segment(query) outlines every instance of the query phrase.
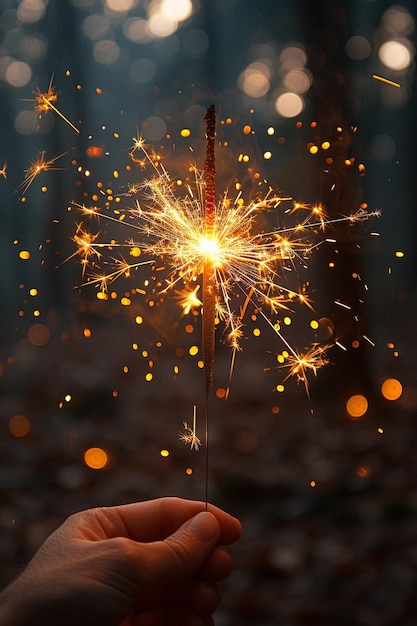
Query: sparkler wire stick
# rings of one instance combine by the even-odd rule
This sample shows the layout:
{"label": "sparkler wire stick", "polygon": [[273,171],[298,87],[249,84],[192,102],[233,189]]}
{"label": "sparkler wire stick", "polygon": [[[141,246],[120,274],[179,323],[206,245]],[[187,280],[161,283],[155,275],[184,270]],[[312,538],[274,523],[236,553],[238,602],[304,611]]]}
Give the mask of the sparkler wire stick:
{"label": "sparkler wire stick", "polygon": [[204,165],[205,188],[204,209],[204,235],[207,247],[203,269],[203,285],[202,302],[203,306],[202,325],[202,345],[205,379],[206,409],[205,421],[206,465],[206,509],[208,504],[208,470],[209,424],[209,395],[212,379],[215,344],[215,319],[216,297],[215,263],[213,254],[210,253],[212,245],[214,247],[215,197],[215,154],[214,150],[215,134],[215,108],[212,104],[208,109],[205,117],[207,145],[206,158]]}
{"label": "sparkler wire stick", "polygon": [[215,129],[215,110],[213,105],[208,108],[205,118],[207,126],[206,134],[207,138],[207,153],[204,165],[205,187],[204,216],[204,233],[207,249],[204,262],[203,275],[203,305],[202,328],[203,356],[205,375],[206,395],[208,395],[212,379],[212,367],[214,359],[215,331],[215,293],[216,289],[215,278],[215,270],[213,256],[210,252],[211,243],[214,247],[215,195],[215,156],[214,151]]}

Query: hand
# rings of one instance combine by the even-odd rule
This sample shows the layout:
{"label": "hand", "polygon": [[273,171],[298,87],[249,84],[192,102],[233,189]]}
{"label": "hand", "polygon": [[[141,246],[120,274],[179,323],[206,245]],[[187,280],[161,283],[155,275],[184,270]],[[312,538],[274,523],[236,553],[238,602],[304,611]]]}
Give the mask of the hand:
{"label": "hand", "polygon": [[156,500],[113,507],[92,509],[73,515],[47,539],[23,572],[0,596],[0,626],[30,626],[37,624],[44,626],[198,626],[209,626],[214,623],[211,616],[217,607],[220,599],[217,582],[227,577],[231,569],[230,556],[219,546],[234,543],[239,537],[242,529],[239,521],[211,504],[205,513],[205,503],[174,498],[162,498]]}

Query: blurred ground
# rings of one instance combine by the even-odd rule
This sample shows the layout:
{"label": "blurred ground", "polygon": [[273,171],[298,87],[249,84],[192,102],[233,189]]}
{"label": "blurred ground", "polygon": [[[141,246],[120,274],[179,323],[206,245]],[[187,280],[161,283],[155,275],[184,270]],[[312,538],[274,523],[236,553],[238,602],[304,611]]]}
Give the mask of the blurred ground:
{"label": "blurred ground", "polygon": [[[395,376],[404,382],[404,395],[395,403],[384,400],[377,390],[381,377],[391,375],[392,361],[375,347],[369,372],[375,380],[375,390],[368,389],[369,409],[363,420],[348,420],[345,410],[347,380],[355,378],[349,358],[346,366],[331,367],[312,382],[310,402],[302,385],[288,384],[284,394],[271,393],[278,372],[263,372],[264,353],[250,346],[239,355],[229,400],[211,399],[210,500],[241,518],[244,528],[243,538],[233,550],[235,570],[225,585],[223,602],[216,618],[216,626],[255,624],[259,626],[356,625],[364,626],[415,625],[417,608],[415,589],[417,582],[416,396],[414,385],[411,324],[404,324],[396,333],[398,346],[404,348],[395,363]],[[192,405],[198,402],[202,415],[203,379],[194,361],[182,365],[178,377],[173,376],[171,347],[160,347],[152,384],[143,382],[147,364],[131,351],[132,324],[119,316],[110,319],[88,317],[91,337],[85,338],[86,317],[75,317],[64,330],[57,321],[47,344],[36,348],[25,338],[9,349],[0,381],[2,400],[0,419],[0,580],[3,585],[25,562],[46,535],[69,514],[82,508],[171,495],[204,499],[204,450],[194,452],[177,439],[184,420],[192,422]],[[86,448],[101,446],[109,454],[109,465],[100,471],[88,468],[82,459]],[[22,438],[10,434],[10,417],[21,414],[30,419],[30,432]],[[225,349],[218,352],[214,389],[227,379],[228,353]],[[169,449],[169,457],[162,458],[160,449]]]}

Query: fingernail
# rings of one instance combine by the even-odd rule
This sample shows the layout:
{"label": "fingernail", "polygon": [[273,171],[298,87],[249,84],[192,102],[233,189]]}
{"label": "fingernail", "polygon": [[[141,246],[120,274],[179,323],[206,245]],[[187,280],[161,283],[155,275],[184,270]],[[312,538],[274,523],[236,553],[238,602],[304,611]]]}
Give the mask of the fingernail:
{"label": "fingernail", "polygon": [[217,521],[214,515],[208,512],[203,511],[198,514],[189,522],[189,526],[188,528],[196,537],[202,541],[208,541],[214,538],[218,534],[219,530],[219,526]]}

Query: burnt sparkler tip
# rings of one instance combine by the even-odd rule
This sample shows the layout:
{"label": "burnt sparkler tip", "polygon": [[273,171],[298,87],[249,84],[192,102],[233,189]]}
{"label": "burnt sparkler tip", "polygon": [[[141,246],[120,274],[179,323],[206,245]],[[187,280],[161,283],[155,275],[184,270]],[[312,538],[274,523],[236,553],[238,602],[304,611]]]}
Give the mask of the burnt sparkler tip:
{"label": "burnt sparkler tip", "polygon": [[215,136],[215,128],[216,118],[215,107],[212,103],[207,109],[205,117],[206,125],[206,133],[207,137],[213,139]]}

